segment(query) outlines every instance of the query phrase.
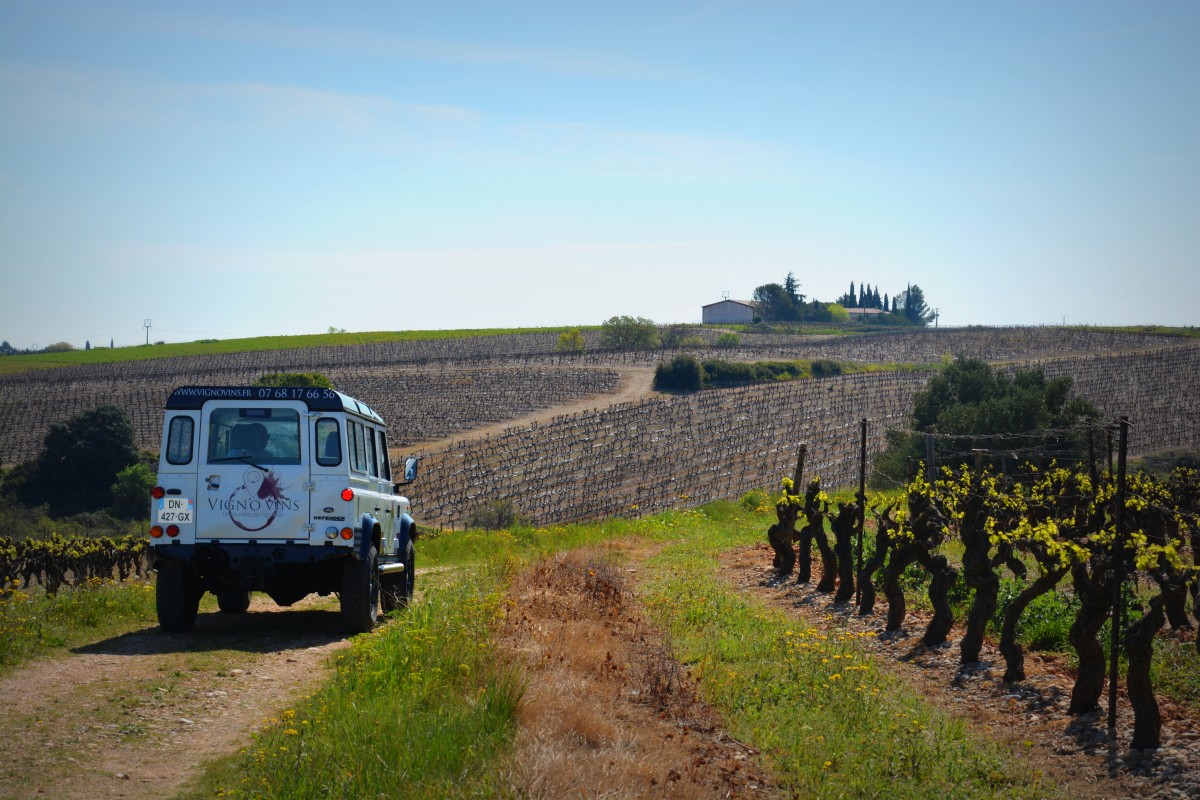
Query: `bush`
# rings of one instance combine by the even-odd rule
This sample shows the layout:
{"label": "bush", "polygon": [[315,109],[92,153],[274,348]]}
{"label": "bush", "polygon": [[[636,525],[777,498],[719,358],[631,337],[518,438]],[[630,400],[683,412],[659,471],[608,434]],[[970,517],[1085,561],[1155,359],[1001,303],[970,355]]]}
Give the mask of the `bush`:
{"label": "bush", "polygon": [[811,373],[813,377],[827,377],[841,375],[843,371],[842,365],[839,362],[827,359],[816,359],[811,362]]}
{"label": "bush", "polygon": [[600,343],[603,348],[615,350],[626,350],[649,349],[659,345],[658,329],[652,320],[639,317],[613,316],[601,325]]}
{"label": "bush", "polygon": [[311,387],[333,389],[333,385],[329,378],[319,373],[268,373],[260,377],[253,385],[260,387]]}
{"label": "bush", "polygon": [[[1032,650],[1063,652],[1069,651],[1068,633],[1080,606],[1077,599],[1062,592],[1055,590],[1036,597],[1023,612],[1017,626],[1017,639]],[[1002,579],[997,601],[997,610],[992,622],[997,633],[1005,615],[1018,595],[1028,585],[1022,580]]]}
{"label": "bush", "polygon": [[116,517],[128,520],[146,520],[149,512],[150,492],[156,481],[156,477],[149,467],[142,463],[135,463],[118,472],[111,490],[113,499],[112,512]]}
{"label": "bush", "polygon": [[773,500],[767,492],[761,489],[754,489],[745,493],[739,498],[739,502],[742,507],[749,511],[759,513],[767,512],[773,509]]}
{"label": "bush", "polygon": [[5,483],[13,482],[18,498],[29,507],[48,504],[53,515],[60,516],[106,508],[112,505],[111,488],[119,471],[139,461],[132,425],[124,411],[112,405],[105,405],[79,414],[63,422],[52,423],[44,441],[43,451],[35,461],[21,466],[13,471],[22,474],[6,476]]}
{"label": "bush", "polygon": [[740,343],[740,337],[736,334],[731,332],[727,332],[720,335],[716,340],[716,346],[724,348],[727,347],[737,347]]}
{"label": "bush", "polygon": [[685,354],[674,357],[671,361],[660,365],[656,368],[653,387],[656,391],[695,391],[701,389],[703,382],[703,376],[701,366],[693,356]]}
{"label": "bush", "polygon": [[578,328],[573,328],[560,334],[556,347],[556,352],[563,353],[580,353],[584,352],[585,346],[584,337]]}
{"label": "bush", "polygon": [[511,500],[503,499],[489,500],[471,512],[466,521],[466,527],[488,530],[502,530],[525,524],[518,510]]}

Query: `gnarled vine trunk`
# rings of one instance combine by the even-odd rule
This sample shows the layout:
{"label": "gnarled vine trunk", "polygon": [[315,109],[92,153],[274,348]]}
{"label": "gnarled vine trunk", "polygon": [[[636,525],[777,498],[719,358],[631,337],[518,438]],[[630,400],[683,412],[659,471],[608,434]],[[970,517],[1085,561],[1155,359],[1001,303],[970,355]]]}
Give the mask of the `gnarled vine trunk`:
{"label": "gnarled vine trunk", "polygon": [[1016,629],[1021,615],[1031,602],[1039,596],[1052,590],[1067,573],[1067,567],[1044,574],[1020,592],[1005,614],[1000,637],[999,649],[1005,659],[1006,669],[1003,680],[1008,683],[1015,683],[1025,680],[1023,664],[1023,649],[1016,640]]}
{"label": "gnarled vine trunk", "polygon": [[965,553],[963,559],[963,574],[966,585],[975,590],[973,601],[966,622],[966,629],[960,644],[960,663],[965,664],[978,661],[987,625],[995,614],[1000,583],[999,579],[992,567],[987,548],[987,536],[982,536],[983,548],[972,546]]}
{"label": "gnarled vine trunk", "polygon": [[1149,609],[1143,617],[1126,628],[1124,634],[1127,656],[1127,692],[1134,715],[1134,728],[1132,748],[1140,750],[1156,748],[1161,745],[1161,733],[1162,719],[1155,697],[1150,674],[1154,637],[1164,624],[1164,597],[1160,594],[1151,599]]}
{"label": "gnarled vine trunk", "polygon": [[854,596],[854,567],[852,547],[853,535],[856,529],[859,505],[840,503],[838,515],[832,524],[835,537],[835,553],[837,557],[839,585],[834,601],[840,603],[848,602]]}
{"label": "gnarled vine trunk", "polygon": [[830,545],[823,524],[819,527],[813,526],[812,535],[817,544],[821,557],[823,574],[816,587],[817,591],[824,592],[831,592],[835,589],[838,571],[838,558]]}
{"label": "gnarled vine trunk", "polygon": [[953,614],[948,598],[948,593],[958,576],[957,570],[950,566],[945,556],[924,551],[919,560],[932,575],[928,595],[934,610],[934,615],[927,628],[922,640],[923,644],[930,646],[940,645],[946,641],[953,624]]}
{"label": "gnarled vine trunk", "polygon": [[1086,563],[1076,563],[1071,569],[1075,591],[1081,604],[1067,638],[1078,654],[1078,675],[1072,691],[1068,713],[1074,715],[1089,713],[1099,708],[1098,702],[1103,692],[1106,673],[1105,654],[1098,635],[1111,610],[1112,587],[1113,575],[1105,570],[1107,559],[1102,558],[1090,568]]}
{"label": "gnarled vine trunk", "polygon": [[883,591],[888,602],[888,613],[885,631],[901,630],[906,616],[906,603],[903,590],[900,584],[900,577],[908,566],[916,560],[918,551],[915,545],[906,542],[894,548],[884,571]]}
{"label": "gnarled vine trunk", "polygon": [[859,614],[863,615],[872,614],[876,598],[876,590],[873,580],[874,574],[884,565],[891,542],[889,528],[881,518],[878,522],[876,531],[874,552],[871,558],[864,566],[858,576],[858,584],[860,592]]}

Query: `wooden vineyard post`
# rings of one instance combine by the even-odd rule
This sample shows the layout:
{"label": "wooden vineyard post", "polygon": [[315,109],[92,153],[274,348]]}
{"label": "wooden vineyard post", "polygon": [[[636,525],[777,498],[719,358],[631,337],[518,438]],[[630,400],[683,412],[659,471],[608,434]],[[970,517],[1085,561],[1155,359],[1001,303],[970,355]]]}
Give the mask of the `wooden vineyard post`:
{"label": "wooden vineyard post", "polygon": [[933,429],[930,429],[925,436],[926,464],[926,481],[932,485],[936,480],[936,469],[934,464],[935,452],[935,433]]}
{"label": "wooden vineyard post", "polygon": [[807,444],[801,444],[798,453],[797,462],[793,476],[793,483],[792,494],[799,495],[799,487],[801,484],[806,456]]}
{"label": "wooden vineyard post", "polygon": [[[865,489],[866,467],[867,429],[867,420],[865,416],[861,421],[860,464],[858,503],[856,575],[861,575],[863,567],[863,537],[865,525],[865,514],[866,500]],[[856,582],[855,597],[856,606],[861,602],[861,578]]]}
{"label": "wooden vineyard post", "polygon": [[1121,416],[1120,421],[1119,450],[1118,454],[1115,520],[1115,534],[1113,544],[1113,568],[1114,572],[1110,646],[1110,676],[1108,706],[1108,727],[1115,738],[1117,710],[1118,658],[1121,632],[1122,602],[1121,593],[1124,580],[1124,523],[1126,476],[1126,464],[1129,422],[1127,416]]}

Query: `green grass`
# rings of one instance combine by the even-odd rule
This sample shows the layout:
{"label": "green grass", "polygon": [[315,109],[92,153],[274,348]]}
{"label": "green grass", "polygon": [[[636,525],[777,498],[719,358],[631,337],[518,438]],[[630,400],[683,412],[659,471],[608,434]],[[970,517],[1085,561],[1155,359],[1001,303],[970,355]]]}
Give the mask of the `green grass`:
{"label": "green grass", "polygon": [[38,353],[7,356],[0,359],[0,375],[47,368],[147,360],[161,358],[332,346],[339,346],[398,341],[414,341],[527,333],[565,330],[565,328],[515,328],[511,329],[474,329],[392,332],[388,331],[263,337],[216,340],[200,340],[196,342],[143,345],[50,353]]}
{"label": "green grass", "polygon": [[[859,645],[855,637],[830,625],[817,629],[749,598],[723,581],[716,555],[727,548],[761,542],[771,514],[749,513],[736,501],[718,501],[696,510],[667,512],[650,518],[540,528],[442,533],[418,541],[418,567],[441,568],[421,575],[419,601],[379,631],[358,637],[339,658],[332,681],[271,721],[240,754],[217,761],[187,789],[186,797],[504,797],[516,794],[505,773],[522,688],[521,677],[497,655],[492,639],[508,585],[520,567],[553,552],[629,538],[660,544],[661,550],[638,569],[639,596],[669,636],[679,659],[690,665],[706,700],[722,715],[729,734],[761,751],[784,792],[806,797],[1040,797],[1056,795],[1002,746],[969,735],[963,723],[929,704]],[[87,598],[88,612],[64,615],[80,630],[49,637],[53,642],[98,635],[81,620],[116,619],[113,624],[142,625],[153,618],[153,592],[135,586],[87,589],[55,601],[68,607]],[[1161,692],[1197,702],[1200,661],[1191,642],[1164,641],[1156,657],[1155,680]],[[123,615],[97,599],[115,589],[142,596],[137,612]],[[185,668],[217,669],[219,664],[206,662]],[[1062,612],[1046,609],[1052,625]]]}
{"label": "green grass", "polygon": [[[1109,330],[1115,332],[1138,333],[1146,333],[1167,336],[1200,337],[1200,327],[1186,326],[1135,325],[1131,326],[1102,327],[1098,330]],[[1095,330],[1098,328],[1084,327],[1080,330]]]}
{"label": "green grass", "polygon": [[349,651],[339,657],[333,681],[292,709],[285,710],[238,756],[218,762],[189,790],[188,797],[283,798],[344,797],[437,798],[494,797],[506,791],[495,765],[511,739],[523,687],[518,673],[497,660],[490,637],[492,623],[502,611],[503,593],[514,563],[497,561],[485,568],[464,570],[448,586],[428,591],[420,602],[376,634],[358,637]]}
{"label": "green grass", "polygon": [[55,595],[47,595],[38,589],[10,592],[0,598],[0,670],[7,670],[29,659],[57,649],[74,646],[126,632],[156,622],[154,587],[151,583],[131,582],[123,584],[95,582],[78,588],[64,588]]}
{"label": "green grass", "polygon": [[1151,679],[1157,692],[1170,697],[1185,706],[1194,714],[1200,714],[1200,654],[1198,654],[1195,638],[1191,635],[1186,642],[1177,639],[1159,637],[1155,639],[1151,673]]}
{"label": "green grass", "polygon": [[[748,599],[721,581],[714,554],[739,538],[727,531],[710,531],[699,525],[685,541],[669,547],[652,560],[645,595],[658,620],[669,629],[680,658],[691,665],[707,700],[722,714],[732,735],[766,753],[783,790],[804,797],[886,797],[893,798],[1044,797],[1055,792],[1029,773],[1003,748],[967,735],[963,723],[926,704],[918,693],[898,682],[857,646],[854,634],[820,631]],[[760,534],[756,525],[740,537],[747,540]]]}

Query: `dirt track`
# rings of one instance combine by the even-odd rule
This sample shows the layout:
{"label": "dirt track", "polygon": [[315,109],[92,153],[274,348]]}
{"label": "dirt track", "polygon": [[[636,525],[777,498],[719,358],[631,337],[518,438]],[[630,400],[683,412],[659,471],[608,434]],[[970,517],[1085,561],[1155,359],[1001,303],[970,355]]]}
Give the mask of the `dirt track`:
{"label": "dirt track", "polygon": [[336,601],[314,597],[286,610],[258,597],[246,615],[201,614],[192,633],[164,634],[155,626],[77,649],[69,655],[28,664],[0,680],[0,798],[159,798],[173,795],[206,759],[236,751],[269,718],[328,678],[332,652],[349,644],[340,630]]}

